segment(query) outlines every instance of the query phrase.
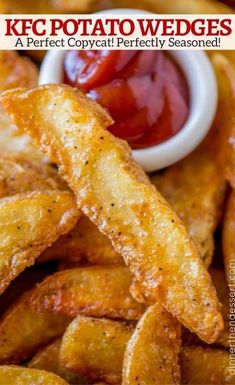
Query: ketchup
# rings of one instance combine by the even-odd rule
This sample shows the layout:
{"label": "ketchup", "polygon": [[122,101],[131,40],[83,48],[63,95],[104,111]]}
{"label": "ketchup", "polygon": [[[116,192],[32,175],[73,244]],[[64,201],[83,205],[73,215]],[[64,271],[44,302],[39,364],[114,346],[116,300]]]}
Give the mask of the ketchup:
{"label": "ketchup", "polygon": [[90,50],[84,51],[67,51],[64,63],[65,83],[78,87],[85,91],[89,97],[95,100],[108,110],[115,122],[108,128],[115,136],[127,140],[132,148],[142,148],[152,146],[167,140],[178,132],[182,127],[187,119],[189,112],[188,87],[184,77],[180,70],[167,54],[160,51],[128,51]]}

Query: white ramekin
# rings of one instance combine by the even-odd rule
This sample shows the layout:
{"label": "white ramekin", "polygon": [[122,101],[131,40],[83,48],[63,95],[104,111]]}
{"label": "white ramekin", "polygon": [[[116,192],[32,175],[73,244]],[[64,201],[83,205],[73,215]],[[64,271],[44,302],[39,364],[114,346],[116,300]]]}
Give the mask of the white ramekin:
{"label": "white ramekin", "polygon": [[[185,157],[195,149],[205,137],[211,125],[214,118],[217,106],[217,84],[214,72],[211,64],[207,56],[203,51],[177,50],[171,50],[169,53],[181,68],[187,80],[190,92],[190,111],[188,119],[182,128],[175,136],[160,144],[146,148],[133,150],[133,156],[138,163],[143,167],[146,172],[152,172],[164,168],[173,164]],[[39,84],[59,83],[63,82],[63,62],[66,51],[62,50],[51,50],[46,55],[41,66],[39,78]],[[151,14],[148,12],[135,10],[133,9],[114,9],[104,11],[99,13],[120,14]]]}

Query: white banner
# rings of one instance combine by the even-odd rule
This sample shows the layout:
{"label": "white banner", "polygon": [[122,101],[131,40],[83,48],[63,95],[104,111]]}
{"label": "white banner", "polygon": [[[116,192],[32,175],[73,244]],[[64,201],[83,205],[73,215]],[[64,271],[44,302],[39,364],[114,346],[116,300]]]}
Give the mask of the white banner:
{"label": "white banner", "polygon": [[208,50],[235,49],[235,15],[145,15],[121,15],[94,14],[90,15],[0,15],[0,49],[4,50],[15,49],[21,50],[64,49],[115,49],[130,50],[134,49],[180,50],[194,50],[203,49]]}

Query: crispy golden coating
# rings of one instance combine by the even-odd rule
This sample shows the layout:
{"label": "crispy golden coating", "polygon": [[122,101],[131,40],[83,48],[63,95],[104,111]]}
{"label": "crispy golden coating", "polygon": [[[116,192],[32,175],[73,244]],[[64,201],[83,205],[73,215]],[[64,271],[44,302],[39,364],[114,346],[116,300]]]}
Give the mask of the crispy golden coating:
{"label": "crispy golden coating", "polygon": [[98,319],[79,316],[69,325],[62,339],[60,354],[60,359],[63,365],[68,369],[77,373],[87,375],[91,378],[97,380],[103,380],[110,384],[117,384],[121,383],[122,375],[122,366],[125,347],[133,331],[133,327],[128,326],[123,323],[105,319]]}
{"label": "crispy golden coating", "polygon": [[83,376],[73,373],[64,368],[61,364],[59,358],[60,349],[61,345],[61,339],[57,339],[43,349],[37,352],[35,356],[30,360],[27,366],[31,368],[44,370],[56,374],[62,378],[66,381],[71,384],[78,384],[80,385],[89,383],[88,379]]}
{"label": "crispy golden coating", "polygon": [[23,87],[33,87],[37,86],[38,80],[38,70],[34,63],[30,61],[27,57],[21,56],[15,51],[0,51],[0,92],[8,89],[22,86]]}
{"label": "crispy golden coating", "polygon": [[33,264],[36,258],[62,234],[70,230],[75,224],[79,216],[79,212],[76,206],[73,195],[69,192],[55,190],[42,192],[37,191],[28,193],[17,194],[11,197],[2,198],[0,201],[0,254],[1,258],[0,263],[0,292],[3,292],[12,280],[27,267]]}
{"label": "crispy golden coating", "polygon": [[26,134],[22,134],[12,122],[2,109],[2,107],[0,104],[0,150],[1,156],[10,156],[10,155],[20,157],[29,161],[34,160],[39,163],[40,162],[47,162],[46,157],[43,157],[41,152],[31,143],[31,138]]}
{"label": "crispy golden coating", "polygon": [[33,354],[41,347],[46,345],[51,342],[54,338],[61,336],[69,322],[68,318],[56,315],[46,314],[42,314],[40,315],[31,310],[29,304],[29,300],[32,292],[27,292],[14,303],[11,306],[2,318],[0,322],[0,364],[18,363],[29,358]]}
{"label": "crispy golden coating", "polygon": [[40,256],[40,262],[43,262],[55,259],[58,260],[62,259],[64,266],[74,266],[82,261],[87,261],[94,266],[95,264],[102,265],[117,264],[121,265],[124,264],[122,256],[115,251],[111,243],[86,216],[82,216],[75,227],[68,233],[61,237],[49,248]]}
{"label": "crispy golden coating", "polygon": [[214,250],[214,232],[222,215],[222,208],[224,200],[225,190],[225,182],[223,176],[219,172],[214,157],[204,146],[202,146],[180,162],[167,169],[166,172],[152,177],[151,180],[164,197],[172,206],[181,219],[189,233],[195,242],[206,267],[210,266]]}
{"label": "crispy golden coating", "polygon": [[178,363],[178,358],[180,350],[181,341],[180,336],[180,324],[160,305],[157,303],[148,308],[138,323],[134,332],[128,343],[125,351],[123,367],[123,376],[122,385],[132,385],[136,384],[147,385],[162,384],[167,385],[180,384],[180,369]]}
{"label": "crispy golden coating", "polygon": [[230,364],[230,357],[229,352],[223,350],[207,348],[207,347],[192,346],[190,347],[183,347],[181,354],[181,384],[214,385],[224,385],[228,384],[233,385],[235,384],[235,376],[231,374],[229,370]]}
{"label": "crispy golden coating", "polygon": [[40,370],[35,369],[31,369],[18,366],[10,366],[4,365],[0,367],[0,385],[7,385],[5,384],[14,385],[40,385],[44,384],[49,385],[68,385],[68,383],[58,376],[55,375],[55,374]]}
{"label": "crispy golden coating", "polygon": [[235,69],[225,57],[220,54],[216,54],[212,56],[212,61],[217,77],[219,89],[219,101],[216,119],[214,126],[215,135],[217,135],[218,144],[217,148],[219,164],[225,176],[232,186],[235,187],[235,150],[234,146],[235,134]]}
{"label": "crispy golden coating", "polygon": [[218,344],[228,348],[229,346],[229,317],[228,319],[229,313],[229,288],[226,279],[225,273],[223,270],[219,269],[214,269],[214,268],[209,270],[211,277],[216,289],[219,300],[222,305],[222,313],[224,321],[225,327],[219,335],[216,341],[216,344]]}
{"label": "crispy golden coating", "polygon": [[7,196],[11,196],[20,193],[33,191],[38,190],[38,191],[53,190],[67,190],[68,188],[66,184],[53,167],[49,165],[32,161],[26,160],[19,157],[2,157],[0,160],[0,198]]}
{"label": "crispy golden coating", "polygon": [[126,267],[121,266],[90,266],[57,272],[44,280],[37,288],[33,294],[31,300],[31,306],[38,312],[51,312],[55,314],[61,314],[74,317],[80,314],[88,316],[100,317],[104,316],[112,318],[139,319],[144,310],[144,306],[135,301],[129,293],[129,289],[132,281],[132,278]]}
{"label": "crispy golden coating", "polygon": [[230,285],[235,285],[235,193],[233,190],[230,194],[226,207],[225,216],[223,226],[223,246],[224,262],[227,280]]}
{"label": "crispy golden coating", "polygon": [[12,115],[17,125],[29,133],[40,146],[59,167],[77,198],[78,204],[86,214],[112,242],[116,250],[121,253],[138,283],[136,295],[144,294],[151,299],[159,299],[163,305],[187,327],[198,334],[205,342],[214,342],[223,327],[223,323],[216,294],[209,275],[202,262],[195,246],[178,217],[150,182],[142,170],[132,159],[127,144],[112,136],[105,128],[111,123],[111,119],[100,106],[86,97],[81,92],[65,86],[50,85],[27,91],[20,89],[6,92],[2,98],[6,111]]}

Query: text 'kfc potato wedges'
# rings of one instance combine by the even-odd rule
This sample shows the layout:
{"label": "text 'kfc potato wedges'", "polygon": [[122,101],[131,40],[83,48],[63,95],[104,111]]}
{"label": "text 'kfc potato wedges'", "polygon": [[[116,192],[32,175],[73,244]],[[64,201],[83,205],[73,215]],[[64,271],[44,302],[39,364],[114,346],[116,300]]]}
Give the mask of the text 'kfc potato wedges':
{"label": "text 'kfc potato wedges'", "polygon": [[5,197],[0,200],[0,292],[3,292],[12,280],[27,267],[33,264],[34,260],[62,234],[70,230],[75,224],[79,214],[75,204],[74,197],[70,192],[54,190],[54,191],[37,192],[39,191],[17,194],[11,197]]}
{"label": "text 'kfc potato wedges'", "polygon": [[115,321],[104,319],[84,317],[79,316],[69,325],[62,339],[60,358],[62,364],[68,369],[77,373],[87,375],[91,378],[97,380],[104,380],[111,384],[120,384],[122,377],[122,366],[125,347],[133,332],[133,328],[123,323]]}
{"label": "text 'kfc potato wedges'", "polygon": [[49,85],[27,91],[22,89],[7,91],[1,99],[7,112],[12,115],[16,124],[30,134],[41,148],[59,167],[70,187],[76,194],[79,208],[99,227],[100,231],[110,238],[116,250],[122,254],[131,271],[135,276],[139,293],[153,300],[159,299],[169,312],[178,318],[186,327],[195,332],[206,342],[213,342],[223,327],[223,321],[219,309],[219,304],[209,275],[190,236],[177,216],[151,183],[142,170],[132,159],[128,145],[110,134],[105,128],[113,122],[105,111],[96,103],[88,99],[84,94],[69,87],[56,85]]}
{"label": "text 'kfc potato wedges'", "polygon": [[42,370],[34,369],[30,369],[18,366],[10,366],[4,365],[0,367],[0,385],[68,385],[68,383],[58,376],[52,373],[47,372]]}
{"label": "text 'kfc potato wedges'", "polygon": [[178,363],[178,358],[180,350],[181,341],[180,336],[180,323],[172,317],[162,306],[157,303],[149,307],[138,323],[134,332],[127,345],[124,357],[123,370],[123,376],[122,385],[131,385],[135,384],[148,385],[160,384],[171,385],[180,383],[180,371]]}
{"label": "text 'kfc potato wedges'", "polygon": [[0,363],[5,364],[18,363],[29,358],[33,354],[41,347],[46,345],[56,338],[62,335],[70,320],[69,318],[50,314],[42,314],[40,315],[31,310],[29,304],[29,300],[33,291],[30,291],[21,296],[5,313],[0,321]]}
{"label": "text 'kfc potato wedges'", "polygon": [[61,344],[61,339],[57,339],[43,349],[37,352],[35,356],[31,359],[27,366],[31,368],[45,370],[52,373],[56,374],[62,378],[66,381],[71,384],[81,385],[83,384],[87,385],[89,382],[89,380],[83,376],[79,375],[67,370],[61,363],[59,359],[60,350]]}
{"label": "text 'kfc potato wedges'", "polygon": [[144,310],[144,306],[133,299],[129,291],[132,280],[132,277],[127,268],[120,266],[92,266],[60,271],[46,278],[42,283],[38,285],[31,298],[31,306],[38,312],[51,312],[55,314],[61,314],[73,317],[82,314],[88,316],[100,317],[104,316],[112,318],[139,319]]}

